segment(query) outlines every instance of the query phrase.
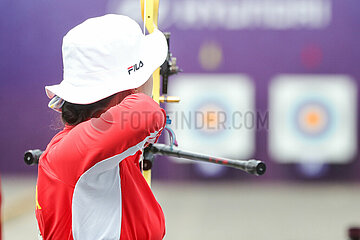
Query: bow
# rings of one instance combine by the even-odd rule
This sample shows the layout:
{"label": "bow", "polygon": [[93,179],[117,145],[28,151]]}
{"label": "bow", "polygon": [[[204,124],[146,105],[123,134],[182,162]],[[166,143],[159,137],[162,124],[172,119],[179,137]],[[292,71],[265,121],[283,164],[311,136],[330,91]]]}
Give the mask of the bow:
{"label": "bow", "polygon": [[[176,64],[176,58],[172,57],[169,49],[168,54],[166,59],[162,66],[156,69],[153,75],[153,87],[152,94],[153,100],[159,104],[161,102],[178,102],[181,100],[177,97],[167,96],[168,77],[173,74],[177,74],[180,70]],[[158,18],[159,0],[141,0],[141,11],[144,22],[144,36],[145,34],[145,27],[149,33],[153,33],[154,29],[158,28]],[[142,167],[144,177],[150,186],[151,184],[151,173],[152,159],[148,159],[145,155],[142,161]],[[164,33],[167,41],[169,47],[170,41],[170,33]],[[162,77],[162,95],[160,95],[160,74]]]}

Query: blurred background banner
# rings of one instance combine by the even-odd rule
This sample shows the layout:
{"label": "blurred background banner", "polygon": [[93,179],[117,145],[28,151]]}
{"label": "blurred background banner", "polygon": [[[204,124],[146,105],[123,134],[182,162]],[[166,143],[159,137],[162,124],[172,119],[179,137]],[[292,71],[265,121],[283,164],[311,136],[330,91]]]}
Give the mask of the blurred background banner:
{"label": "blurred background banner", "polygon": [[[248,29],[269,29],[274,30],[305,29],[321,29],[327,27],[331,21],[332,15],[332,4],[331,0],[295,0],[293,1],[283,0],[208,0],[204,1],[198,0],[184,0],[180,1],[160,1],[160,9],[162,13],[160,17],[160,25],[167,27],[173,27],[184,30],[199,29],[222,29],[234,31]],[[129,14],[135,19],[140,20],[138,13],[140,9],[136,1],[128,0],[110,0],[108,6],[108,11],[115,11],[122,14]]]}
{"label": "blurred background banner", "polygon": [[[295,121],[291,128],[301,134],[305,133],[314,138],[314,133],[332,131],[326,141],[332,142],[331,150],[323,144],[320,156],[304,157],[309,160],[331,162],[322,179],[360,180],[359,152],[357,147],[359,123],[354,121],[358,118],[359,97],[355,94],[360,78],[360,53],[358,45],[360,41],[360,26],[360,1],[320,0],[175,0],[169,1],[161,0],[159,29],[172,32],[171,50],[178,59],[178,64],[186,73],[170,80],[170,94],[180,96],[189,109],[202,112],[212,109],[230,112],[237,108],[250,108],[256,118],[254,128],[247,130],[228,129],[214,132],[194,131],[189,135],[180,129],[176,130],[181,146],[226,157],[252,157],[266,161],[270,170],[263,178],[255,178],[229,169],[225,175],[230,178],[251,179],[255,181],[285,179],[303,179],[296,163],[304,159],[303,154],[286,148],[280,141],[300,141],[309,149],[319,149],[319,141],[305,141],[309,136],[290,139],[285,136],[274,139],[267,134],[270,126],[273,133],[287,131],[269,123],[269,119],[276,116],[269,111],[272,80],[278,76],[323,76],[321,83],[316,83],[320,89],[336,88],[333,94],[323,89],[324,97],[320,102],[313,102],[310,92],[312,79],[304,79],[304,88],[298,89],[303,97],[302,101],[294,98],[287,102],[289,109],[299,108],[297,113],[298,119],[313,114],[321,122],[315,127],[307,122]],[[43,149],[61,127],[60,116],[47,108],[48,101],[43,86],[59,83],[62,79],[61,45],[63,36],[73,27],[88,18],[110,13],[122,13],[134,18],[141,24],[139,1],[117,0],[99,1],[95,0],[31,1],[0,0],[0,121],[1,135],[0,142],[1,156],[0,169],[2,173],[36,173],[36,168],[26,166],[23,162],[23,152],[28,149],[38,148]],[[155,165],[155,178],[167,178],[184,179],[197,175],[191,166],[160,160]],[[332,81],[337,76],[346,76],[352,79],[343,84],[340,80]],[[204,138],[206,134],[215,134],[220,141],[216,144],[209,138]],[[219,120],[208,114],[208,124]],[[177,106],[168,104],[164,108],[170,111]],[[344,103],[333,100],[333,96],[339,96]],[[279,98],[285,93],[274,94]],[[302,82],[302,78],[297,78],[297,82]]]}

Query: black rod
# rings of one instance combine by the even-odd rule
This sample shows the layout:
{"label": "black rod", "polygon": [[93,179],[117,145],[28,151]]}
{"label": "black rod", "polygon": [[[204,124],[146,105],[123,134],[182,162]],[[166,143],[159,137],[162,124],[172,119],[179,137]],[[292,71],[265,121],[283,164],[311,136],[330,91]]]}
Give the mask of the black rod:
{"label": "black rod", "polygon": [[203,154],[185,151],[176,148],[176,147],[163,144],[154,144],[150,147],[150,151],[155,155],[161,155],[170,156],[192,160],[198,161],[209,162],[226,166],[231,167],[245,171],[245,172],[259,176],[264,174],[266,170],[266,165],[262,161],[254,160],[233,160],[224,158],[220,158],[209,156]]}

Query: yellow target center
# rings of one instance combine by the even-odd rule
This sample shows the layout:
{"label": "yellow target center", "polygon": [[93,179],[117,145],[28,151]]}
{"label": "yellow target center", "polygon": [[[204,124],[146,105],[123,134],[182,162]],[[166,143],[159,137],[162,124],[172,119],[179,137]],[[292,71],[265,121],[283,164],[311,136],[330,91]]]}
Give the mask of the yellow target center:
{"label": "yellow target center", "polygon": [[320,121],[320,117],[319,117],[318,113],[314,112],[310,112],[306,117],[306,121],[308,125],[312,126],[316,126],[318,125]]}

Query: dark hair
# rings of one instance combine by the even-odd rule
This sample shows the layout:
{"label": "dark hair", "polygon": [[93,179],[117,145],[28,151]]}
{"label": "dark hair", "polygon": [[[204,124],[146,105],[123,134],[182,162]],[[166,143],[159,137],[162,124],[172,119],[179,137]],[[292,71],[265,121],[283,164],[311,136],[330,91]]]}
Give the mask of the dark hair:
{"label": "dark hair", "polygon": [[[62,113],[62,120],[65,124],[74,126],[84,121],[94,118],[98,117],[110,107],[109,105],[111,101],[115,96],[120,94],[118,93],[91,104],[75,104],[65,101],[61,109]],[[116,104],[120,103],[124,98],[132,93],[130,89],[121,93],[119,100]]]}

